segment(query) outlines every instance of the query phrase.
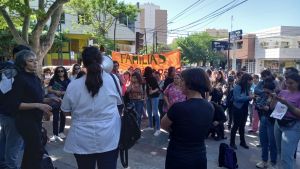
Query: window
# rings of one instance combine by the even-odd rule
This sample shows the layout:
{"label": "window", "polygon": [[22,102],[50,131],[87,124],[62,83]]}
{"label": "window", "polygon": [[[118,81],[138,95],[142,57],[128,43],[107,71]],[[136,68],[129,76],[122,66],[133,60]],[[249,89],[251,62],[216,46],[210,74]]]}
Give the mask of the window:
{"label": "window", "polygon": [[262,48],[267,49],[269,47],[269,43],[267,42],[261,42],[260,44]]}
{"label": "window", "polygon": [[274,48],[279,48],[279,42],[277,40],[274,45]]}
{"label": "window", "polygon": [[289,42],[286,42],[282,41],[281,44],[281,48],[289,48]]}
{"label": "window", "polygon": [[300,48],[300,41],[298,41],[298,48]]}
{"label": "window", "polygon": [[88,15],[84,14],[78,14],[78,24],[86,25],[90,25],[91,23],[91,19]]}
{"label": "window", "polygon": [[237,41],[237,49],[242,49],[243,47],[243,41],[239,41],[238,43]]}

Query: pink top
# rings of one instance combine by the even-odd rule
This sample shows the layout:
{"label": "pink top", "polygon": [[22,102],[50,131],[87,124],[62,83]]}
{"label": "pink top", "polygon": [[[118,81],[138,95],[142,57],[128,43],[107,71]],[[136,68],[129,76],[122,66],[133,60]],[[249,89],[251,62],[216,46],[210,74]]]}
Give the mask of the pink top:
{"label": "pink top", "polygon": [[[183,94],[182,90],[177,88],[174,84],[175,83],[172,83],[168,85],[164,92],[164,94],[168,99],[170,106],[170,107],[175,103],[182,102],[186,100],[186,96]],[[167,112],[168,110],[167,106],[165,105],[163,109],[164,112]]]}
{"label": "pink top", "polygon": [[[300,108],[300,92],[292,93],[287,90],[282,90],[278,95],[278,96],[283,98],[287,100],[288,102],[298,108]],[[300,118],[296,116],[292,113],[288,111],[285,115],[284,118],[285,119],[296,119],[300,120]]]}

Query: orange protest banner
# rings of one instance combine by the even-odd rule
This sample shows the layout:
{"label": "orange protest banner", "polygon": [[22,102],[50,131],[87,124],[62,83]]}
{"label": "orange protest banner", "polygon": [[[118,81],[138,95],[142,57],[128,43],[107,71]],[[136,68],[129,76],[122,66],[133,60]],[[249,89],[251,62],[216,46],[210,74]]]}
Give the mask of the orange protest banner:
{"label": "orange protest banner", "polygon": [[163,70],[167,69],[171,66],[173,66],[177,69],[181,67],[181,63],[180,52],[179,50],[175,50],[166,53],[156,54],[136,55],[127,53],[113,52],[112,53],[112,59],[119,62],[119,70],[122,72],[127,71],[130,67],[143,69],[148,66],[152,67],[154,69],[159,70]]}

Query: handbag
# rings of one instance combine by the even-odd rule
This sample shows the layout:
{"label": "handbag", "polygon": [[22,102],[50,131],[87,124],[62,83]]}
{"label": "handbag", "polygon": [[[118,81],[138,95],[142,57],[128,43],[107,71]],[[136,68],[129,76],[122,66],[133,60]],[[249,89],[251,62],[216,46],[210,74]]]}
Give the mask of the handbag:
{"label": "handbag", "polygon": [[[124,107],[123,111],[121,114],[121,130],[119,144],[118,148],[119,148],[120,155],[120,159],[123,167],[126,168],[128,167],[128,149],[130,149],[136,142],[141,136],[141,132],[138,125],[137,120],[137,114],[134,108],[134,104],[130,103],[126,103]],[[118,92],[121,98],[124,106],[124,102],[116,80],[113,74],[109,74],[111,75],[113,79]]]}

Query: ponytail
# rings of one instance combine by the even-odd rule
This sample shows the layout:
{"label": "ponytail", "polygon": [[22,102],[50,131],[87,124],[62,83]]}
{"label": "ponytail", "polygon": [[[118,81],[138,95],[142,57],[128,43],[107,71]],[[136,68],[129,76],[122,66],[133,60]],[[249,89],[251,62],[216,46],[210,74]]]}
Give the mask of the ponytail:
{"label": "ponytail", "polygon": [[87,72],[85,84],[89,93],[90,93],[93,98],[99,91],[103,84],[102,73],[103,70],[102,69],[100,65],[102,62],[102,56],[98,48],[94,47],[88,47],[86,48],[85,48],[82,54],[83,63],[87,70]]}

